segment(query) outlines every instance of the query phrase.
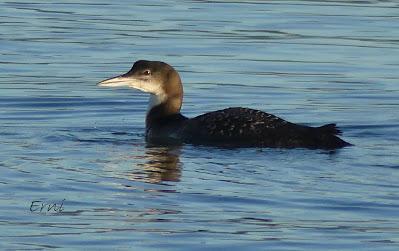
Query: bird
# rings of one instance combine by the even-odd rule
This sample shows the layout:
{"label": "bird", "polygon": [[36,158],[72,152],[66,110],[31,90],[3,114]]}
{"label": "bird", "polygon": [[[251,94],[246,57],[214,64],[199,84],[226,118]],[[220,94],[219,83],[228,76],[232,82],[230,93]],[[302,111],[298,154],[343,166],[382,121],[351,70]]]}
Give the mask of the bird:
{"label": "bird", "polygon": [[335,124],[328,124],[316,127],[292,123],[274,115],[255,109],[239,107],[232,107],[210,112],[191,118],[182,115],[181,110],[183,99],[183,86],[179,73],[170,65],[164,62],[159,61],[137,60],[127,73],[101,81],[98,85],[104,87],[126,87],[136,89],[150,94],[145,123],[145,138],[147,143],[152,145],[177,144],[185,144],[222,147],[296,148],[321,149],[336,149],[352,145],[336,136],[342,134]]}

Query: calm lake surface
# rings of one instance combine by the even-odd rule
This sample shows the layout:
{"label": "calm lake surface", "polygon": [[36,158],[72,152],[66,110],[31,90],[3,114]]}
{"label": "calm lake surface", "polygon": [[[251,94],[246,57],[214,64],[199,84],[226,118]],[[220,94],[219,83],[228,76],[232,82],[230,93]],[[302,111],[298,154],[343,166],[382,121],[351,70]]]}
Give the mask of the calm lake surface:
{"label": "calm lake surface", "polygon": [[[0,250],[41,250],[55,248],[63,250],[399,250],[399,1],[140,1],[53,1],[30,1],[0,1]],[[160,147],[147,148],[144,139],[144,122],[148,96],[135,90],[98,88],[96,82],[127,71],[137,59],[161,60],[172,64],[181,74],[185,90],[183,113],[189,117],[230,106],[243,106],[264,110],[293,122],[316,126],[334,122],[340,126],[344,139],[356,145],[334,152],[298,149],[224,149],[186,145],[174,148]]]}

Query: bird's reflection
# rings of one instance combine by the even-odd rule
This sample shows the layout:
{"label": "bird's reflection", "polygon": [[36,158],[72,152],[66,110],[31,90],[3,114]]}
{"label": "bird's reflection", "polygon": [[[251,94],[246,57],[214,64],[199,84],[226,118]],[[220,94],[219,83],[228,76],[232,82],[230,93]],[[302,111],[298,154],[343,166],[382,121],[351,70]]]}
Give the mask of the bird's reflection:
{"label": "bird's reflection", "polygon": [[165,146],[159,147],[147,146],[144,157],[146,163],[139,163],[138,166],[145,174],[145,181],[152,183],[158,183],[166,181],[176,182],[180,181],[181,175],[181,170],[182,164],[180,161],[180,156],[181,146]]}

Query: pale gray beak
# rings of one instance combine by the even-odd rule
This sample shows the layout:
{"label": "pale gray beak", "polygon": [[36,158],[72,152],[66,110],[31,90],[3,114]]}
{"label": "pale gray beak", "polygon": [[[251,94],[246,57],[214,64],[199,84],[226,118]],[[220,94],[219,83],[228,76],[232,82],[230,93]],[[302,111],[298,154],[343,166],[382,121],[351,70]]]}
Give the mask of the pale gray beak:
{"label": "pale gray beak", "polygon": [[135,79],[131,77],[127,77],[123,75],[118,76],[114,77],[102,81],[97,84],[98,86],[109,87],[130,87],[132,82],[136,81],[135,80]]}
{"label": "pale gray beak", "polygon": [[159,83],[154,82],[147,79],[137,78],[134,76],[124,74],[119,76],[118,76],[104,80],[98,83],[98,86],[107,87],[127,87],[136,89],[149,93],[157,94],[162,92],[162,89]]}

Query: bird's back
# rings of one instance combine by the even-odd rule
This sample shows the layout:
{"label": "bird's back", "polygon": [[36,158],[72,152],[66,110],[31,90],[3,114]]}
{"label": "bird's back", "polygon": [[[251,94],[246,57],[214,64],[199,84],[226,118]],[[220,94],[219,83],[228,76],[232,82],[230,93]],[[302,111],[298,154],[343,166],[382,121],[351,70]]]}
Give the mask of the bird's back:
{"label": "bird's back", "polygon": [[331,124],[320,127],[311,127],[288,122],[276,116],[257,110],[246,108],[234,107],[207,113],[185,121],[182,131],[183,142],[208,145],[216,145],[236,147],[277,147],[292,148],[296,147],[317,148],[339,148],[349,144],[336,136],[339,132],[335,125]]}

